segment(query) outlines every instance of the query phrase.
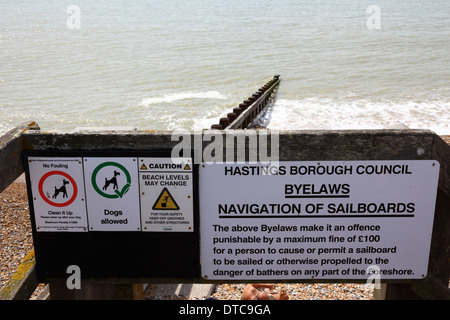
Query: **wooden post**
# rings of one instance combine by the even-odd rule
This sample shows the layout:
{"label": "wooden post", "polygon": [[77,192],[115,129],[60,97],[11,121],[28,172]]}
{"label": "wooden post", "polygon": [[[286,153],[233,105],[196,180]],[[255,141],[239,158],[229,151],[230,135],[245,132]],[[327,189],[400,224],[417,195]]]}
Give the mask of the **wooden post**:
{"label": "wooden post", "polygon": [[228,113],[227,116],[230,121],[230,123],[234,121],[237,117],[238,116],[234,113]]}
{"label": "wooden post", "polygon": [[225,128],[230,124],[230,119],[223,117],[225,118],[220,118],[220,121],[219,122],[222,127]]}

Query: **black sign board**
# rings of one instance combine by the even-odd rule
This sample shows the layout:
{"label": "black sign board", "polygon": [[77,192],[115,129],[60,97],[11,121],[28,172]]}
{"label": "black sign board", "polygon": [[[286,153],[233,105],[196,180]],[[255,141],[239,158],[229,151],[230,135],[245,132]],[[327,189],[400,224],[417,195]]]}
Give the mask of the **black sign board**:
{"label": "black sign board", "polygon": [[82,278],[200,278],[198,191],[198,165],[194,165],[192,158],[171,159],[170,150],[142,151],[131,150],[87,151],[67,151],[41,150],[37,151],[24,151],[24,160],[30,208],[38,280],[43,282],[50,278],[67,278],[67,268],[72,265],[79,266]]}

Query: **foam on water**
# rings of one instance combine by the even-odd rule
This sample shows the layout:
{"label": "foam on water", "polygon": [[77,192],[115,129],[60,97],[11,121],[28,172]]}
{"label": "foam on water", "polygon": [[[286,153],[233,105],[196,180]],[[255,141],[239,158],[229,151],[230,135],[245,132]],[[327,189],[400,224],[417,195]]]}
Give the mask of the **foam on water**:
{"label": "foam on water", "polygon": [[308,98],[300,100],[294,100],[280,99],[275,102],[271,112],[265,119],[270,128],[281,130],[341,130],[364,129],[381,129],[401,123],[412,129],[429,129],[438,134],[445,135],[450,134],[450,102],[437,103],[423,102],[376,102],[364,100],[346,101],[328,99]]}
{"label": "foam on water", "polygon": [[227,97],[219,92],[215,91],[208,91],[206,92],[183,92],[166,94],[162,96],[147,98],[143,99],[140,104],[142,106],[147,106],[155,104],[171,103],[177,101],[181,100],[194,99],[212,99],[225,100]]}

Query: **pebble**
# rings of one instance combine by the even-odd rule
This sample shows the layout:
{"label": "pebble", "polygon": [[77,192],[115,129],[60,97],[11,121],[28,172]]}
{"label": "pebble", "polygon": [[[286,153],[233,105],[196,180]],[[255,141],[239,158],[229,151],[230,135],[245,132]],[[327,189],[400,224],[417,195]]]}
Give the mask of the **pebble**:
{"label": "pebble", "polygon": [[[373,296],[374,284],[338,283],[309,284],[301,283],[274,283],[274,291],[280,291],[283,287],[289,295],[289,300],[372,300]],[[212,296],[212,297],[218,300],[240,300],[241,297],[246,284],[219,284]]]}
{"label": "pebble", "polygon": [[28,252],[33,249],[33,245],[31,233],[31,224],[29,216],[29,210],[27,198],[26,185],[23,183],[12,183],[0,196],[0,259],[1,263],[0,272],[0,290],[10,278]]}
{"label": "pebble", "polygon": [[26,188],[25,184],[19,183],[12,183],[4,192],[0,194],[0,259],[1,263],[0,274],[0,290],[4,285],[8,281],[27,253],[33,248],[33,244],[31,234],[31,224],[29,216],[29,210],[27,198]]}
{"label": "pebble", "polygon": [[440,136],[446,143],[450,145],[450,135],[446,135],[448,136]]}
{"label": "pebble", "polygon": [[[0,286],[0,291],[11,278],[13,274],[24,258],[33,248],[32,231],[27,194],[27,188],[24,179],[18,179],[19,182],[14,182],[0,194]],[[44,287],[44,284],[39,284],[31,298],[34,299]]]}

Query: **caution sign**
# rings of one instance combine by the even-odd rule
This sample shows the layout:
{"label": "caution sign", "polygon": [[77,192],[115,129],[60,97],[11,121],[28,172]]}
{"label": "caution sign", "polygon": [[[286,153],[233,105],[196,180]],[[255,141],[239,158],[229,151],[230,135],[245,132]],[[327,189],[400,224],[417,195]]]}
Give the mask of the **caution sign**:
{"label": "caution sign", "polygon": [[192,158],[180,158],[172,160],[171,158],[156,158],[139,158],[139,174],[141,209],[141,217],[142,231],[175,232],[193,232],[193,195]]}
{"label": "caution sign", "polygon": [[119,157],[114,158],[104,157],[84,157],[83,161],[89,224],[89,231],[141,231],[140,220],[139,193],[137,158]]}
{"label": "caution sign", "polygon": [[201,263],[203,278],[210,280],[231,280],[344,279],[423,279],[427,274],[440,163],[433,160],[406,160],[402,161],[360,161],[280,162],[273,166],[260,164],[204,164],[199,167]]}
{"label": "caution sign", "polygon": [[28,163],[29,173],[31,184],[31,190],[33,202],[35,223],[37,232],[84,232],[88,231],[84,189],[82,158],[58,158],[36,157],[28,157]]}

